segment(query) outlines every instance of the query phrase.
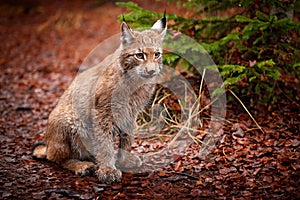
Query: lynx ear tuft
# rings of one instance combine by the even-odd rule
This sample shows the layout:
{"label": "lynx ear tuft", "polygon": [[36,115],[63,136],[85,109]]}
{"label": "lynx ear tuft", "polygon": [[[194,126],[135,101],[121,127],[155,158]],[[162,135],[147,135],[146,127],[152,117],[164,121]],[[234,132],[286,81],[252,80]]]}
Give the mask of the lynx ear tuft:
{"label": "lynx ear tuft", "polygon": [[162,34],[164,35],[167,29],[167,24],[166,15],[166,11],[164,11],[164,15],[163,18],[162,18],[155,22],[151,29],[157,30]]}
{"label": "lynx ear tuft", "polygon": [[127,45],[131,43],[132,43],[132,42],[134,39],[135,38],[131,29],[127,24],[125,21],[123,21],[121,27],[122,35],[121,33],[121,38],[122,44]]}
{"label": "lynx ear tuft", "polygon": [[127,23],[126,22],[124,15],[122,15],[123,19],[122,17],[123,22]]}

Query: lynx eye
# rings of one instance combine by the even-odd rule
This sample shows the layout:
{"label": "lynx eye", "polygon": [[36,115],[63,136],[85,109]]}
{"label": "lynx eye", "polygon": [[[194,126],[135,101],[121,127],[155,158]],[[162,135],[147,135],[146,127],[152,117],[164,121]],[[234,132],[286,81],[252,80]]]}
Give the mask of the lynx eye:
{"label": "lynx eye", "polygon": [[154,57],[155,59],[159,59],[161,57],[161,53],[159,52],[155,52]]}
{"label": "lynx eye", "polygon": [[145,58],[144,53],[137,53],[134,55],[137,59],[141,60],[144,60]]}

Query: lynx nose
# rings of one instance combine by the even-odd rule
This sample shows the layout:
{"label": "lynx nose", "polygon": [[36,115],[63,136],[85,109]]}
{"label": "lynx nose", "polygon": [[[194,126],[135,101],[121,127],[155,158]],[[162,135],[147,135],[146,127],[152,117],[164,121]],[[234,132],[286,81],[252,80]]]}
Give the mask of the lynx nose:
{"label": "lynx nose", "polygon": [[155,70],[151,70],[147,72],[149,75],[153,75],[155,72]]}

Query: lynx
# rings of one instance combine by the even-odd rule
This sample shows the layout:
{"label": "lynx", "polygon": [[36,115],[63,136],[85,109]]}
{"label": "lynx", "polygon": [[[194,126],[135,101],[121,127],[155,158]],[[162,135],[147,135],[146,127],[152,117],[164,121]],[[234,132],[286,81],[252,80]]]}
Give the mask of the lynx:
{"label": "lynx", "polygon": [[[107,183],[117,182],[121,180],[122,175],[121,168],[133,168],[141,166],[142,162],[140,158],[129,153],[131,149],[132,136],[136,117],[150,99],[155,89],[155,80],[162,68],[162,42],[167,29],[165,14],[164,17],[155,22],[151,29],[140,31],[132,30],[124,20],[121,25],[121,43],[118,49],[111,55],[106,58],[99,64],[79,74],[64,93],[55,107],[49,116],[47,128],[45,134],[45,143],[37,143],[33,148],[33,156],[37,158],[44,158],[57,163],[64,168],[72,171],[79,175],[87,175],[94,172],[100,182]],[[116,137],[119,139],[118,143],[114,143]],[[115,145],[119,145],[116,151]]]}

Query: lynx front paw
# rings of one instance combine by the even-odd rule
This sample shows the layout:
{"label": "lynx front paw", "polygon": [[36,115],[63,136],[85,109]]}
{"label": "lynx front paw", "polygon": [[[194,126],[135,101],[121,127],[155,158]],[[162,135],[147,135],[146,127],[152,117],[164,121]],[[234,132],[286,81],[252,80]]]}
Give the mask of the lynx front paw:
{"label": "lynx front paw", "polygon": [[142,163],[141,159],[137,156],[130,153],[127,153],[127,151],[125,156],[123,152],[123,156],[116,161],[116,167],[122,170],[123,168],[123,170],[128,169],[134,169],[139,167],[143,164]]}
{"label": "lynx front paw", "polygon": [[119,182],[121,181],[122,173],[120,170],[111,168],[109,167],[105,167],[101,166],[96,172],[96,174],[100,182],[104,183],[109,184],[113,182]]}
{"label": "lynx front paw", "polygon": [[139,168],[142,164],[142,163],[141,159],[137,156],[129,152],[122,149],[119,149],[118,156],[118,158],[116,162],[116,167],[122,170],[132,169]]}

